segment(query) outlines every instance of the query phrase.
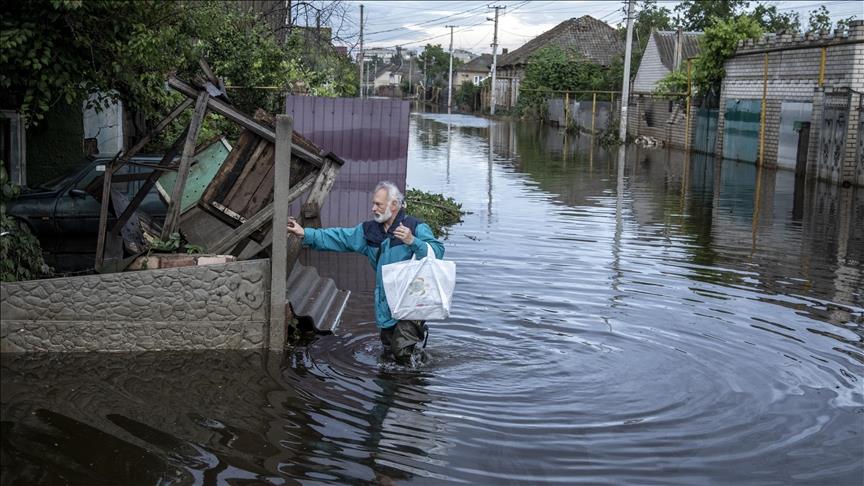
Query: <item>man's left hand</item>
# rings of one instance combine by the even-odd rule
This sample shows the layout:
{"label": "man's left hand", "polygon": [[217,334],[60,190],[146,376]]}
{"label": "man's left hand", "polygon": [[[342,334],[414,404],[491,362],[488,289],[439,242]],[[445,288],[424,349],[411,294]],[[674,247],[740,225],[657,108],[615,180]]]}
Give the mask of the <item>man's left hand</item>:
{"label": "man's left hand", "polygon": [[400,223],[400,224],[394,231],[393,235],[407,245],[412,245],[415,239],[410,229]]}

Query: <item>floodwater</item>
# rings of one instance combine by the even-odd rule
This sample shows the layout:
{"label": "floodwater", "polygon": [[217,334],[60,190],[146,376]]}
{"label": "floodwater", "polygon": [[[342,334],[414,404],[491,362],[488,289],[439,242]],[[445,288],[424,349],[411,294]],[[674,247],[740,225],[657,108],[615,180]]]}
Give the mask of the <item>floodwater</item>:
{"label": "floodwater", "polygon": [[2,356],[2,484],[12,484],[748,484],[862,485],[864,468],[864,190],[796,182],[793,174],[667,151],[630,149],[620,165],[617,153],[591,147],[590,138],[566,137],[556,129],[457,115],[416,114],[412,117],[408,185],[455,196],[470,213],[446,240],[447,257],[458,262],[458,281],[451,320],[432,324],[428,363],[415,370],[381,363],[369,296],[357,292],[338,332],[285,355],[250,353],[158,353],[75,356]]}

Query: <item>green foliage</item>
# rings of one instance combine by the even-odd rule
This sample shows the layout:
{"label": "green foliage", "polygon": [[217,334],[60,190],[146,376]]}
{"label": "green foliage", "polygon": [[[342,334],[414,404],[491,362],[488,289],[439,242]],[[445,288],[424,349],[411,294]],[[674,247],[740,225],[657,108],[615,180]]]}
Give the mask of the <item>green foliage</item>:
{"label": "green foliage", "polygon": [[461,222],[464,214],[459,203],[452,198],[437,194],[424,192],[416,189],[409,189],[406,194],[406,213],[422,220],[429,225],[436,237],[447,235],[447,227]]}
{"label": "green foliage", "polygon": [[46,267],[43,258],[40,242],[30,231],[28,227],[6,214],[6,203],[17,197],[20,193],[20,187],[11,183],[2,162],[0,165],[0,281],[7,282],[34,279],[41,275]]}
{"label": "green foliage", "polygon": [[831,31],[832,23],[828,9],[824,5],[820,5],[817,9],[809,12],[809,32]]}
{"label": "green foliage", "polygon": [[[555,91],[609,91],[619,89],[623,72],[623,60],[619,59],[610,67],[601,66],[590,62],[573,49],[566,49],[556,46],[551,46],[539,50],[530,58],[525,71],[525,76],[520,84],[519,109],[523,115],[545,117],[546,100],[553,97]],[[591,94],[577,94],[573,99],[588,98]]]}
{"label": "green foliage", "polygon": [[699,54],[693,62],[692,77],[695,92],[705,94],[712,92],[719,92],[720,85],[725,73],[724,64],[727,59],[734,54],[739,41],[747,39],[755,39],[762,36],[763,31],[758,22],[748,15],[742,15],[728,20],[716,22],[705,30],[705,34],[700,40],[700,49]]}
{"label": "green foliage", "polygon": [[206,250],[203,246],[192,244],[187,244],[185,245],[186,253],[189,254],[204,254]]}
{"label": "green foliage", "polygon": [[662,95],[678,95],[677,98],[683,98],[682,93],[687,93],[687,74],[685,69],[679,69],[681,70],[674,71],[658,82],[655,93]]}
{"label": "green foliage", "polygon": [[[202,0],[191,2],[168,2],[156,0],[54,0],[48,1],[4,2],[0,8],[0,84],[4,104],[17,107],[29,124],[37,123],[59,99],[74,105],[95,92],[102,96],[92,103],[99,109],[114,99],[122,99],[128,109],[143,115],[150,127],[179,101],[179,95],[165,88],[165,77],[171,70],[188,79],[198,71],[197,61],[203,56],[208,60],[217,76],[224,77],[227,85],[241,88],[228,90],[233,103],[243,111],[252,112],[259,107],[272,111],[280,108],[284,93],[301,84],[304,91],[318,95],[354,95],[356,88],[356,74],[349,59],[331,50],[308,55],[298,51],[289,40],[287,49],[278,43],[266,23],[232,1]],[[213,132],[223,129],[215,118],[207,122],[215,125]],[[262,86],[272,86],[277,89],[258,89]]]}
{"label": "green foliage", "polygon": [[749,6],[749,0],[685,0],[678,4],[674,9],[682,26],[688,31],[705,31],[717,21],[727,21],[735,17]]}
{"label": "green foliage", "polygon": [[[820,5],[817,9],[809,12],[809,30],[813,32],[827,31],[831,31],[832,27],[832,23],[829,11],[824,5]],[[836,23],[836,28],[842,30],[847,30],[850,22],[854,21],[856,17],[854,15],[843,19],[839,19]]]}
{"label": "green foliage", "polygon": [[180,248],[181,244],[181,237],[179,233],[172,233],[167,240],[155,240],[150,243],[150,249],[151,251],[167,253],[173,252]]}
{"label": "green foliage", "polygon": [[[418,65],[425,66],[426,72],[426,76],[430,85],[445,86],[448,80],[450,57],[449,52],[445,51],[440,45],[435,45],[427,44],[422,52],[418,57]],[[453,57],[453,69],[454,73],[462,63],[460,59]]]}
{"label": "green foliage", "polygon": [[481,88],[469,80],[465,80],[459,87],[455,94],[455,99],[457,106],[466,107],[470,109],[474,109],[477,95]]}
{"label": "green foliage", "polygon": [[790,32],[788,33],[800,31],[800,18],[798,12],[791,12],[785,13],[779,12],[775,5],[768,5],[759,3],[749,15],[757,21],[765,32],[781,33]]}

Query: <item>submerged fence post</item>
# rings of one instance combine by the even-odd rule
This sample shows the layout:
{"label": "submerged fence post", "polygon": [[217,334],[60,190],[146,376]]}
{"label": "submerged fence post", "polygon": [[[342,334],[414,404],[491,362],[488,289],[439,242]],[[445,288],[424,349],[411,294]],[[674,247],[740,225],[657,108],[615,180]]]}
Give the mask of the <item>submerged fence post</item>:
{"label": "submerged fence post", "polygon": [[692,63],[691,59],[687,59],[687,95],[686,99],[685,122],[685,131],[684,150],[689,152],[690,146],[690,127],[691,105],[692,90],[691,77],[691,67]]}
{"label": "submerged fence post", "polygon": [[764,164],[764,146],[767,105],[767,88],[768,66],[768,53],[764,53],[763,78],[763,86],[761,104],[759,140],[759,148],[758,165],[761,166]]}
{"label": "submerged fence post", "polygon": [[565,130],[569,128],[569,122],[570,118],[569,113],[569,106],[570,100],[569,95],[569,91],[567,91],[566,93],[565,91],[564,110],[564,122]]}
{"label": "submerged fence post", "polygon": [[591,132],[593,136],[595,134],[595,130],[596,108],[596,102],[597,94],[598,93],[594,92],[592,98],[592,111]]}
{"label": "submerged fence post", "polygon": [[274,173],[274,209],[272,226],[273,230],[271,258],[271,271],[269,328],[266,338],[267,348],[272,351],[280,351],[284,348],[285,338],[286,312],[285,307],[287,280],[287,245],[288,241],[287,226],[289,203],[288,196],[293,127],[293,118],[286,115],[277,115],[276,123]]}

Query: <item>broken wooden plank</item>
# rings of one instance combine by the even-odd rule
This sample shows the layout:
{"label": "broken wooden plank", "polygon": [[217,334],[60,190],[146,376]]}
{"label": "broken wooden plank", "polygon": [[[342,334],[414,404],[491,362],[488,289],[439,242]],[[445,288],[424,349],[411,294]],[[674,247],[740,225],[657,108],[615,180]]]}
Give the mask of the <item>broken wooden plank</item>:
{"label": "broken wooden plank", "polygon": [[[272,143],[275,143],[275,134],[274,130],[248,116],[227,103],[218,99],[210,98],[208,101],[208,105],[211,110],[237,123]],[[169,76],[168,85],[179,92],[191,98],[198,97],[199,90],[185,83],[174,76]],[[308,162],[320,168],[323,164],[323,157],[319,154],[313,153],[301,146],[292,146],[292,151]]]}
{"label": "broken wooden plank", "polygon": [[97,245],[95,259],[95,269],[100,272],[104,262],[108,212],[110,201],[111,181],[120,152],[107,166],[104,175],[101,197],[100,216],[97,237]]}
{"label": "broken wooden plank", "polygon": [[[303,210],[301,214],[300,222],[301,226],[320,227],[320,210],[324,203],[335,181],[341,166],[329,158],[325,160],[324,167],[320,170],[303,206]],[[302,249],[302,240],[292,234],[287,243],[288,246],[286,254],[287,267],[289,272],[293,269],[294,264],[297,260]],[[273,243],[275,248],[276,243],[275,238]]]}
{"label": "broken wooden plank", "polygon": [[[137,209],[148,193],[162,174],[154,171],[142,185],[121,215],[118,218],[111,230],[110,234],[117,234],[126,222]],[[180,148],[181,142],[185,141],[188,130],[188,126],[175,141],[160,161],[158,165],[162,166],[169,165],[176,156]]]}
{"label": "broken wooden plank", "polygon": [[183,192],[196,145],[197,137],[207,111],[209,95],[203,90],[197,97],[194,113],[190,123],[181,159],[176,182],[169,207],[166,216],[162,231],[162,239],[167,240],[176,230],[178,223]]}
{"label": "broken wooden plank", "polygon": [[[270,203],[264,208],[244,223],[211,247],[207,247],[207,251],[218,254],[222,254],[227,252],[232,249],[245,239],[261,228],[273,219],[274,209],[274,204]],[[289,189],[286,197],[289,204],[301,196],[307,190],[312,186],[315,180],[315,175],[311,174],[298,184],[294,185]]]}
{"label": "broken wooden plank", "polygon": [[163,130],[187,108],[192,104],[192,99],[185,99],[177,106],[161,121],[154,128],[143,137],[137,141],[135,145],[123,154],[118,165],[114,170],[118,169],[125,164],[150,142],[154,136],[158,134]]}

